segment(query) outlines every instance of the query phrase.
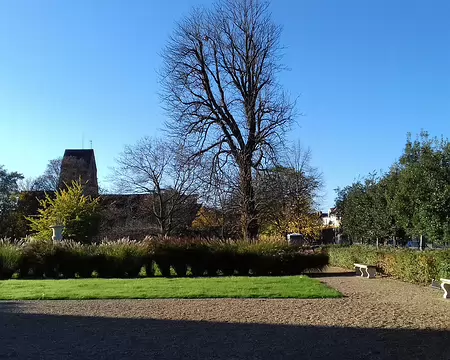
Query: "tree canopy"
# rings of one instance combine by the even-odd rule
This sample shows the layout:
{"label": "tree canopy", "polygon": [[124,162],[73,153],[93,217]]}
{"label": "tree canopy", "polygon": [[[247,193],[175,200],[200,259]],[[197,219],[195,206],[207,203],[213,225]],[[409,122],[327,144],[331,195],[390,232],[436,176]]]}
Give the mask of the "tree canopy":
{"label": "tree canopy", "polygon": [[15,213],[14,212],[17,206],[19,187],[19,181],[23,179],[22,173],[14,172],[9,172],[0,164],[0,235],[9,237],[14,235],[15,231],[14,227],[16,222],[14,218]]}
{"label": "tree canopy", "polygon": [[415,141],[408,135],[404,151],[398,161],[392,165],[388,172],[380,176],[370,175],[365,179],[357,181],[350,185],[337,191],[336,206],[342,219],[342,230],[353,239],[370,242],[376,239],[386,239],[406,235],[410,237],[425,237],[435,243],[448,243],[450,239],[450,145],[447,139],[431,138],[427,132],[422,131]]}

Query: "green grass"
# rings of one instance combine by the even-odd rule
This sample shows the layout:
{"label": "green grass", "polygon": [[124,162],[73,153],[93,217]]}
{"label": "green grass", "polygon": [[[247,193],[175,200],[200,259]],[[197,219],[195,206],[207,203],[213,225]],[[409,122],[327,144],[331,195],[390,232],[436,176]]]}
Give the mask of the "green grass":
{"label": "green grass", "polygon": [[149,299],[182,298],[192,299],[199,298],[297,298],[301,299],[310,298],[337,298],[343,296],[336,290],[328,287],[317,280],[302,276],[292,276],[288,277],[231,277],[209,278],[176,278],[170,279],[162,278],[124,279],[81,279],[59,280],[10,280],[0,281],[0,300],[76,299]]}

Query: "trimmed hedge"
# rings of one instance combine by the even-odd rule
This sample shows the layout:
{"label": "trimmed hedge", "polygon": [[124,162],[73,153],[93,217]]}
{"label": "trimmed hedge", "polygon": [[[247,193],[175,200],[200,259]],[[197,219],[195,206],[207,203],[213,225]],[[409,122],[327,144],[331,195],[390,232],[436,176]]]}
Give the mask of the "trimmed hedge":
{"label": "trimmed hedge", "polygon": [[154,260],[163,276],[170,276],[170,266],[174,269],[178,276],[186,276],[188,268],[193,276],[215,276],[219,275],[230,276],[236,275],[245,276],[251,275],[260,276],[298,275],[309,269],[316,269],[320,270],[328,264],[328,256],[323,252],[285,244],[258,244],[251,244],[242,242],[228,243],[201,243],[192,241],[171,243],[164,242],[157,245],[154,251]]}
{"label": "trimmed hedge", "polygon": [[302,274],[305,270],[314,269],[320,270],[328,264],[328,255],[322,251],[276,243],[253,244],[242,242],[225,243],[175,239],[152,239],[141,242],[132,241],[124,239],[95,245],[82,244],[68,241],[58,242],[35,241],[21,242],[0,241],[0,277],[7,280],[14,274],[20,278],[71,278],[80,277],[85,278],[93,276],[105,278],[119,278],[145,276],[154,276],[156,267],[162,276],[231,276],[235,275],[246,276],[264,276],[295,275]]}
{"label": "trimmed hedge", "polygon": [[354,246],[331,246],[326,249],[329,256],[330,265],[354,269],[354,263],[359,263],[375,265],[380,273],[408,282],[420,284],[429,284],[433,279],[446,278],[450,278],[450,250],[432,250],[420,251],[408,249],[388,248],[378,248],[367,246]]}

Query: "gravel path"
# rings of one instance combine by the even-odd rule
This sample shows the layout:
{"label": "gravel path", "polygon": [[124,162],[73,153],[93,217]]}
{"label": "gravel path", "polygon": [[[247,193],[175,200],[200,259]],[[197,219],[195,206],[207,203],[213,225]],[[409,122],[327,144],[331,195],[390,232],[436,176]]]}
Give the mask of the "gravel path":
{"label": "gravel path", "polygon": [[442,292],[429,288],[381,278],[371,280],[345,276],[321,277],[323,282],[339,290],[346,296],[342,299],[300,300],[213,299],[209,300],[125,300],[0,302],[0,359],[231,359],[436,359],[450,360],[450,301],[442,300]]}

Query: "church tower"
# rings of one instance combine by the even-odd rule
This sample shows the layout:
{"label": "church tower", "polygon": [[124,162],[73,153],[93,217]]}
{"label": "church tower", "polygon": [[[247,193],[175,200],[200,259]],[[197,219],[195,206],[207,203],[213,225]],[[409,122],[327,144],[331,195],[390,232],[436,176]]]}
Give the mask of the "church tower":
{"label": "church tower", "polygon": [[94,149],[66,149],[64,155],[61,165],[61,169],[59,183],[59,189],[65,188],[65,184],[70,185],[74,181],[81,180],[85,195],[98,196],[99,193],[97,177],[97,171],[94,152]]}

